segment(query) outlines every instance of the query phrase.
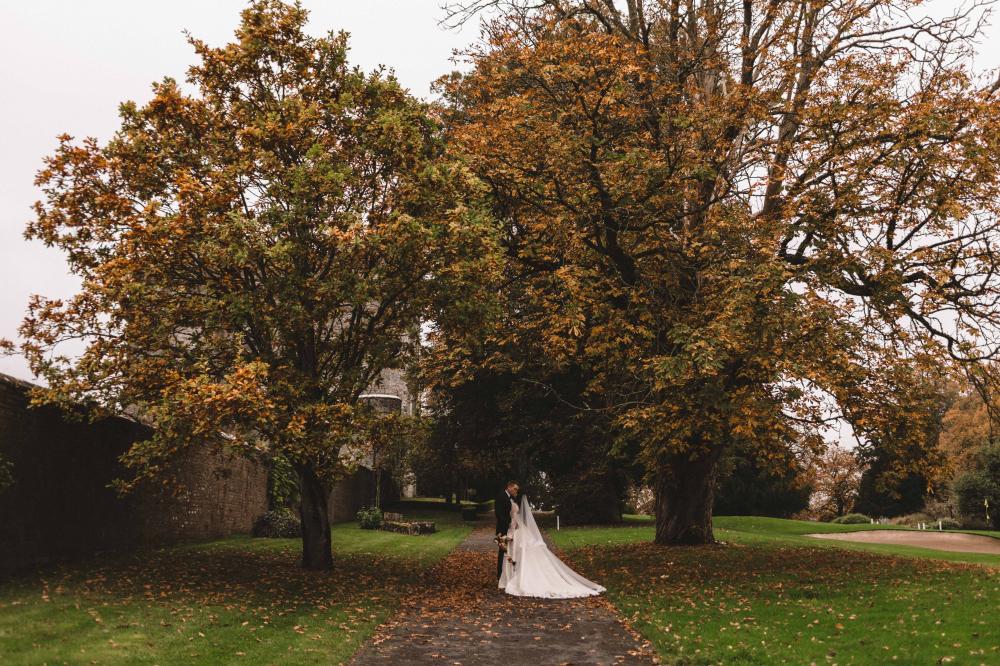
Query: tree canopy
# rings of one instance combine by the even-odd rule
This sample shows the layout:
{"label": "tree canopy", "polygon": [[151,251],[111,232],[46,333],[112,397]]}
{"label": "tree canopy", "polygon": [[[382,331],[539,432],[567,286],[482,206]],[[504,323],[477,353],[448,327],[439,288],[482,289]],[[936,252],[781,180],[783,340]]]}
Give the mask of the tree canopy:
{"label": "tree canopy", "polygon": [[[185,85],[165,78],[146,105],[122,104],[120,129],[108,144],[65,136],[37,179],[43,193],[27,235],[63,250],[83,289],[67,302],[35,298],[21,330],[32,369],[49,382],[40,400],[85,402],[147,420],[157,433],[125,457],[140,478],[158,476],[185,447],[207,445],[265,459],[281,455],[299,477],[306,567],[331,566],[326,500],[330,482],[344,471],[343,451],[364,441],[397,441],[404,425],[377,419],[358,399],[385,369],[402,366],[426,334],[432,348],[424,367],[440,418],[432,432],[442,446],[423,458],[457,464],[456,436],[498,446],[543,469],[615,488],[623,473],[641,467],[656,490],[657,543],[711,542],[713,494],[723,461],[736,453],[781,477],[823,448],[826,424],[846,418],[886,483],[915,478],[932,485],[943,461],[933,453],[943,416],[939,388],[957,373],[969,378],[995,412],[1000,288],[1000,77],[976,73],[972,59],[990,0],[974,1],[941,18],[920,14],[920,0],[625,0],[470,0],[449,9],[454,21],[484,15],[483,41],[467,51],[469,70],[441,79],[442,105],[416,101],[383,69],[368,74],[348,65],[346,34],[310,37],[303,8],[273,0],[254,0],[244,12],[234,43],[217,48],[191,38],[199,59]],[[58,345],[73,338],[86,342],[80,358],[61,356]],[[492,419],[474,420],[490,404]]]}
{"label": "tree canopy", "polygon": [[[403,365],[431,306],[458,285],[460,270],[489,236],[457,195],[467,182],[461,167],[444,159],[441,126],[430,106],[414,99],[384,70],[366,73],[348,64],[347,34],[306,35],[307,11],[275,0],[256,0],[244,11],[234,42],[217,48],[190,37],[200,61],[190,69],[186,86],[168,78],[153,86],[153,97],[146,105],[121,104],[121,127],[107,144],[65,136],[36,179],[44,194],[26,234],[62,250],[83,288],[66,302],[35,297],[21,331],[32,369],[49,381],[41,400],[89,401],[105,410],[133,414],[156,427],[153,439],[134,445],[125,458],[140,478],[162,474],[173,457],[190,446],[213,446],[254,457],[285,456],[298,474],[304,535],[303,564],[312,569],[332,566],[327,501],[330,481],[343,471],[342,448],[363,441],[371,418],[358,399],[384,369]],[[79,359],[58,355],[58,345],[73,338],[87,344]]]}
{"label": "tree canopy", "polygon": [[[923,446],[926,428],[897,428],[901,422],[922,418],[912,377],[989,361],[997,352],[997,218],[1000,190],[1000,80],[975,75],[971,60],[984,5],[971,4],[944,18],[912,18],[918,3],[906,0],[849,0],[834,3],[788,0],[686,2],[561,0],[483,0],[452,7],[454,20],[464,20],[490,5],[499,13],[486,21],[485,42],[467,52],[472,71],[447,79],[450,148],[485,182],[507,258],[504,287],[513,299],[485,343],[445,334],[440,344],[456,369],[489,361],[527,369],[526,356],[558,368],[579,363],[590,378],[588,395],[615,413],[617,427],[637,440],[657,493],[657,542],[710,542],[712,494],[719,458],[734,446],[757,448],[759,460],[784,459],[787,446],[818,447],[831,410],[847,419],[864,441],[893,432],[893,447]],[[898,465],[925,458],[897,456]]]}

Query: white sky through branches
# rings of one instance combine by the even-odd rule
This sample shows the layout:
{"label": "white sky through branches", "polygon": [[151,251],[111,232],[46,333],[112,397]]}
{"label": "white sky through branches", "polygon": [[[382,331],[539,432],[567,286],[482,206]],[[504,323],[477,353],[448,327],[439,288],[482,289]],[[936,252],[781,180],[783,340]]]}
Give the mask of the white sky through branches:
{"label": "white sky through branches", "polygon": [[[169,75],[182,81],[195,56],[181,32],[185,30],[215,46],[230,41],[245,0],[19,0],[0,0],[0,127],[0,337],[15,339],[30,294],[39,293],[49,297],[67,297],[74,292],[78,282],[68,274],[60,252],[24,240],[22,234],[38,194],[32,183],[43,157],[53,152],[59,133],[108,139],[118,126],[117,106],[123,100],[148,101],[151,83]],[[351,61],[369,71],[381,63],[395,70],[400,82],[418,96],[429,97],[431,81],[455,68],[450,59],[453,50],[465,46],[478,36],[478,27],[471,23],[459,31],[440,27],[442,0],[304,0],[302,4],[311,11],[309,32],[316,34],[342,29],[351,33]],[[982,45],[979,68],[1000,66],[1000,27],[992,25]],[[0,357],[0,372],[31,380],[25,361],[19,357]],[[934,0],[929,7],[935,15],[955,5],[952,0]]]}

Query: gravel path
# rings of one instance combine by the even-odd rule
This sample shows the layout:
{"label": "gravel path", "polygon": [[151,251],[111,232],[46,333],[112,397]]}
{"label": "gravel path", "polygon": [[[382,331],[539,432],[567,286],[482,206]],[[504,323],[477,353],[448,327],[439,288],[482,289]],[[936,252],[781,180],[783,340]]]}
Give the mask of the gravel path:
{"label": "gravel path", "polygon": [[425,593],[405,603],[401,612],[378,630],[375,636],[355,657],[354,664],[528,664],[540,666],[551,664],[655,664],[651,648],[625,626],[611,605],[602,597],[568,600],[549,600],[512,597],[497,589],[495,578],[495,547],[490,526],[477,529],[434,569]]}
{"label": "gravel path", "polygon": [[900,530],[868,530],[853,532],[813,534],[806,535],[815,538],[864,543],[876,543],[911,546],[943,551],[994,554],[1000,555],[1000,539],[979,535],[948,532],[937,532],[929,530],[914,531]]}

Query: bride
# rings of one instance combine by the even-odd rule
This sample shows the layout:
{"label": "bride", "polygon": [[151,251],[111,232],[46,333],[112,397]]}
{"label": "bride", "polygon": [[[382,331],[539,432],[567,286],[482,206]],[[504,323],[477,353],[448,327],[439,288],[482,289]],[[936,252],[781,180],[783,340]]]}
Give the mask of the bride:
{"label": "bride", "polygon": [[536,524],[527,497],[522,495],[520,505],[512,502],[510,527],[507,534],[508,539],[507,552],[498,586],[510,595],[547,598],[572,598],[599,595],[605,588],[582,577],[566,565],[548,549]]}

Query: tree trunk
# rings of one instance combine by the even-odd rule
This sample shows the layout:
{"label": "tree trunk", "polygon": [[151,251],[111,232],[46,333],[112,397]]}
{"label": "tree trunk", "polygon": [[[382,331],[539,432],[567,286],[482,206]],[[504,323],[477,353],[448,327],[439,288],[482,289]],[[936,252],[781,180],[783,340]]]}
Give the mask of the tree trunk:
{"label": "tree trunk", "polygon": [[300,512],[303,539],[302,548],[302,567],[307,570],[324,571],[332,569],[332,545],[328,509],[329,489],[310,466],[303,466],[298,469],[301,499]]}
{"label": "tree trunk", "polygon": [[694,544],[715,544],[712,525],[712,512],[718,462],[721,456],[721,449],[714,449],[692,460],[686,455],[669,456],[661,462],[657,470],[655,492],[656,543],[667,545]]}

